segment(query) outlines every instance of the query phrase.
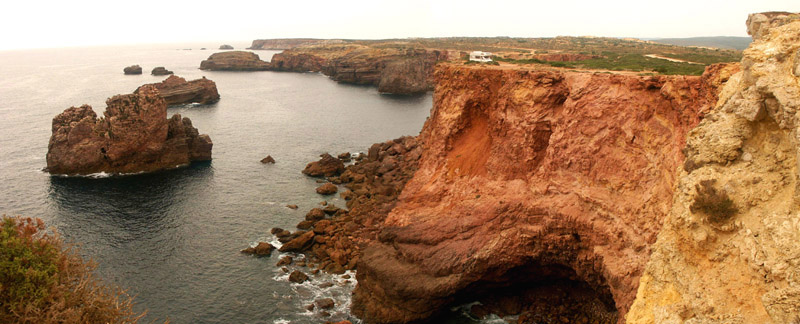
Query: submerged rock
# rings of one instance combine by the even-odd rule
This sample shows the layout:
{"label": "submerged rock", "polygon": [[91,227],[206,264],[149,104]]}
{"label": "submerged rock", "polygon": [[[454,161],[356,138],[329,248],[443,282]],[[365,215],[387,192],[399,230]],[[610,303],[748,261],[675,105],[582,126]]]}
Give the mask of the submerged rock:
{"label": "submerged rock", "polygon": [[270,63],[261,60],[257,54],[251,52],[241,51],[231,51],[229,52],[213,53],[208,59],[201,62],[200,69],[203,70],[214,70],[237,71],[265,71],[269,69]]}
{"label": "submerged rock", "polygon": [[257,246],[255,247],[249,247],[241,251],[242,253],[249,254],[253,254],[259,256],[269,256],[275,248],[275,247],[268,243],[264,242],[259,242]]}
{"label": "submerged rock", "polygon": [[267,156],[261,160],[259,161],[264,164],[265,164],[269,163],[274,164],[275,162],[274,158],[273,158],[269,155]]}
{"label": "submerged rock", "polygon": [[288,279],[291,282],[300,284],[308,280],[309,278],[306,274],[300,271],[296,270],[292,272],[291,272]]}
{"label": "submerged rock", "polygon": [[103,117],[99,119],[90,106],[72,107],[53,118],[52,135],[48,146],[46,171],[52,174],[83,175],[101,172],[114,173],[127,173],[146,172],[167,169],[188,164],[193,161],[203,161],[210,160],[213,143],[208,135],[201,135],[188,118],[183,118],[178,114],[173,115],[170,119],[166,118],[166,103],[154,86],[143,86],[132,94],[114,96],[106,101],[107,107]]}
{"label": "submerged rock", "polygon": [[133,65],[131,66],[125,67],[123,70],[124,74],[129,75],[133,75],[142,74],[142,68],[138,65]]}

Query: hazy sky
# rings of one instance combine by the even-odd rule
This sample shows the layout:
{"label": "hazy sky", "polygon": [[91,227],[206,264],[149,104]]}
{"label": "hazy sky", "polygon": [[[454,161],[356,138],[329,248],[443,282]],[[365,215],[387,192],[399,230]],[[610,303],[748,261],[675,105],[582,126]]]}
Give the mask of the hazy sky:
{"label": "hazy sky", "polygon": [[561,35],[580,36],[643,37],[746,36],[745,21],[748,13],[767,11],[783,11],[800,12],[800,0],[682,0],[588,1],[566,0],[531,1],[466,1],[374,0],[308,1],[298,0],[268,1],[219,0],[215,1],[157,0],[118,1],[112,0],[61,0],[57,1],[9,0],[0,4],[0,49],[151,43],[214,41],[225,42],[240,42],[261,38],[313,37],[318,38],[394,38],[448,36],[493,36],[548,37]]}

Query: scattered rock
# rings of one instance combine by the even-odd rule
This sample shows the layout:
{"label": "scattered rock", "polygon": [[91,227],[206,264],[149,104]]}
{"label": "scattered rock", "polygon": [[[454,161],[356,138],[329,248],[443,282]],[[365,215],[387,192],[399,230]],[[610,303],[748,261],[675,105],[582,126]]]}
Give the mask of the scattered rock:
{"label": "scattered rock", "polygon": [[168,70],[164,67],[155,67],[151,72],[151,74],[156,76],[169,75],[173,74],[173,71],[170,71]]}
{"label": "scattered rock", "polygon": [[317,193],[323,195],[330,195],[335,193],[338,191],[338,187],[335,185],[331,183],[327,183],[315,189]]}
{"label": "scattered rock", "polygon": [[279,251],[282,252],[300,252],[304,250],[310,246],[313,241],[314,235],[315,235],[313,231],[308,231],[282,245]]}
{"label": "scattered rock", "polygon": [[319,299],[315,300],[315,302],[316,306],[322,309],[330,309],[334,307],[335,305],[334,300],[331,298],[321,298],[323,299]]}
{"label": "scattered rock", "polygon": [[339,208],[333,204],[329,204],[323,209],[322,210],[325,214],[332,215],[337,213],[340,209],[341,208]]}
{"label": "scattered rock", "polygon": [[259,256],[269,256],[275,248],[275,247],[268,243],[264,242],[259,242],[257,246],[255,247],[249,247],[241,251],[242,253],[249,254],[253,254]]}
{"label": "scattered rock", "polygon": [[285,255],[287,256],[283,256],[276,265],[278,267],[286,265],[291,265],[293,261],[293,259],[291,256]]}
{"label": "scattered rock", "polygon": [[301,284],[309,279],[309,277],[301,271],[296,270],[290,273],[289,278],[288,278],[290,282]]}
{"label": "scattered rock", "polygon": [[316,221],[321,220],[325,218],[325,213],[322,209],[318,208],[313,208],[306,214],[305,219],[311,221]]}
{"label": "scattered rock", "polygon": [[288,204],[290,205],[286,205],[287,208],[295,210],[299,208],[298,205],[292,204]]}
{"label": "scattered rock", "polygon": [[296,227],[299,229],[306,230],[310,229],[313,225],[314,223],[315,222],[310,220],[307,220],[299,222]]}
{"label": "scattered rock", "polygon": [[325,153],[319,156],[322,158],[318,161],[309,163],[302,172],[304,174],[315,177],[320,176],[333,176],[338,174],[344,171],[344,165],[342,161],[338,159],[333,157],[329,153]]}
{"label": "scattered rock", "polygon": [[138,65],[131,65],[133,66],[129,66],[123,69],[124,74],[127,75],[137,75],[142,74],[142,68]]}
{"label": "scattered rock", "polygon": [[350,162],[351,160],[351,154],[350,152],[346,152],[338,155],[338,159],[342,160],[344,162]]}
{"label": "scattered rock", "polygon": [[275,162],[275,160],[270,156],[272,155],[269,155],[267,156],[261,160],[259,161],[264,164],[270,163],[274,164]]}

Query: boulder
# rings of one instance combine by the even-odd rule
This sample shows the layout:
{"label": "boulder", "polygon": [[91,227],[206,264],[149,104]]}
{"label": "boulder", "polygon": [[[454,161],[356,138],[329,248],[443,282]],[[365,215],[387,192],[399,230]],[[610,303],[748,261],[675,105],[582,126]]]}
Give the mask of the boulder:
{"label": "boulder", "polygon": [[137,75],[142,74],[142,68],[138,65],[133,65],[124,68],[123,71],[125,75]]}
{"label": "boulder", "polygon": [[334,300],[331,298],[323,298],[315,300],[315,304],[318,308],[323,309],[330,309],[334,307],[335,305]]}
{"label": "boulder", "polygon": [[302,172],[304,174],[317,177],[320,176],[332,176],[337,175],[344,171],[344,163],[340,160],[331,156],[330,154],[326,153],[320,155],[321,159],[319,161],[308,163]]}
{"label": "boulder", "polygon": [[162,98],[166,101],[167,105],[177,105],[194,103],[203,104],[210,104],[218,102],[220,98],[216,85],[213,81],[205,78],[205,77],[187,82],[183,77],[172,75],[160,83],[147,84],[158,89]]}
{"label": "boulder", "polygon": [[253,254],[259,256],[269,256],[275,248],[275,247],[268,243],[264,242],[259,242],[257,246],[255,247],[249,247],[241,251],[242,253],[249,254]]}
{"label": "boulder", "polygon": [[315,189],[317,193],[323,195],[330,195],[335,193],[338,191],[338,187],[335,185],[331,183],[327,183]]}
{"label": "boulder", "polygon": [[155,67],[151,72],[151,74],[156,76],[169,75],[173,74],[173,71],[170,71],[163,67]]}
{"label": "boulder", "polygon": [[265,164],[269,163],[274,164],[275,162],[274,158],[273,158],[269,155],[268,155],[260,161],[261,163]]}
{"label": "boulder", "polygon": [[293,239],[283,244],[279,250],[281,252],[300,252],[308,248],[313,242],[314,235],[315,235],[313,231],[308,231]]}
{"label": "boulder", "polygon": [[232,51],[228,52],[213,53],[208,59],[201,62],[200,69],[205,70],[242,71],[265,71],[269,69],[271,63],[260,60],[257,54],[251,52],[241,51]]}
{"label": "boulder", "polygon": [[233,50],[234,48],[233,46],[226,44],[224,44],[219,47],[220,50]]}
{"label": "boulder", "polygon": [[305,219],[308,220],[314,221],[324,219],[325,215],[324,211],[322,209],[318,208],[313,208],[306,214]]}
{"label": "boulder", "polygon": [[132,94],[114,96],[106,101],[107,107],[102,118],[98,118],[90,106],[72,107],[53,118],[52,135],[48,146],[46,171],[52,174],[83,175],[101,172],[112,173],[129,173],[148,172],[172,168],[188,164],[194,161],[206,161],[211,159],[212,142],[208,135],[201,135],[188,118],[183,118],[178,114],[166,119],[166,103],[154,86],[143,86]]}
{"label": "boulder", "polygon": [[291,282],[300,284],[308,280],[309,278],[306,274],[300,271],[296,270],[289,274],[288,280]]}

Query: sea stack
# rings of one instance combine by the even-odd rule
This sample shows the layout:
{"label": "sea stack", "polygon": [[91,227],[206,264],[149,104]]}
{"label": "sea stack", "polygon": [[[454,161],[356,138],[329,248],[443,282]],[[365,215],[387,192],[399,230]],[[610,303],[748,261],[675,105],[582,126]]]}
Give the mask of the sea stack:
{"label": "sea stack", "polygon": [[219,46],[220,51],[221,50],[233,50],[234,48],[233,46],[226,44]]}
{"label": "sea stack", "polygon": [[203,104],[210,104],[218,102],[220,98],[215,82],[204,77],[187,82],[184,78],[175,75],[171,75],[166,79],[159,83],[148,84],[144,86],[152,86],[159,90],[161,96],[165,101],[167,105],[177,105],[194,103]]}
{"label": "sea stack", "polygon": [[211,160],[212,141],[208,135],[201,135],[188,118],[182,118],[178,113],[167,119],[166,111],[167,105],[155,86],[143,86],[132,94],[116,95],[106,101],[107,109],[99,119],[90,106],[71,107],[55,117],[52,123],[52,135],[48,146],[46,171],[52,174],[83,175],[101,172],[118,174],[156,171],[186,165],[193,161],[202,161]]}
{"label": "sea stack", "polygon": [[229,52],[213,53],[208,59],[201,62],[200,69],[205,70],[241,71],[265,71],[269,69],[271,63],[260,60],[257,54],[245,51],[231,51]]}
{"label": "sea stack", "polygon": [[142,74],[142,68],[138,65],[133,65],[131,66],[125,67],[123,70],[124,74],[129,75],[135,75]]}
{"label": "sea stack", "polygon": [[173,74],[173,71],[170,71],[168,70],[164,67],[156,67],[151,71],[151,75],[160,76],[165,75],[169,75]]}

